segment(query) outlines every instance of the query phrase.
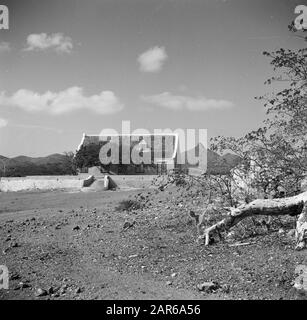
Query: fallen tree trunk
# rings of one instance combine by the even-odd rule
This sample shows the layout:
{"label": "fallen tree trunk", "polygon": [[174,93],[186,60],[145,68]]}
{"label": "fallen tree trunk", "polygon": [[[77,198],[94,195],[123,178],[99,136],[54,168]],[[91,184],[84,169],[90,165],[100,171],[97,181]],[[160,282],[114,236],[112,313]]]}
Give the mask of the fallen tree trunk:
{"label": "fallen tree trunk", "polygon": [[209,245],[210,236],[221,231],[226,231],[228,230],[247,217],[261,215],[274,216],[285,215],[298,216],[296,227],[296,249],[302,249],[307,247],[307,191],[296,196],[279,199],[259,199],[247,204],[242,205],[237,208],[228,208],[229,212],[227,217],[212,226],[207,228],[201,236],[199,236],[199,240],[205,241],[205,245]]}

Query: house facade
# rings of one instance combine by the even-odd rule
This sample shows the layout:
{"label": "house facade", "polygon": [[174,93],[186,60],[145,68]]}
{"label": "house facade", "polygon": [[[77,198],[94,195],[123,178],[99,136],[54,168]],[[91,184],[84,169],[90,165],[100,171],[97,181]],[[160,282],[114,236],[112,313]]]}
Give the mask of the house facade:
{"label": "house facade", "polygon": [[99,174],[99,170],[103,175],[104,173],[122,175],[147,175],[166,174],[173,170],[181,169],[181,165],[179,160],[180,156],[179,143],[179,136],[175,133],[170,134],[147,134],[105,135],[96,135],[84,134],[78,147],[77,151],[95,146],[99,149],[99,165],[96,165],[95,168],[89,167],[82,168],[81,171],[90,173],[95,172],[95,175]]}

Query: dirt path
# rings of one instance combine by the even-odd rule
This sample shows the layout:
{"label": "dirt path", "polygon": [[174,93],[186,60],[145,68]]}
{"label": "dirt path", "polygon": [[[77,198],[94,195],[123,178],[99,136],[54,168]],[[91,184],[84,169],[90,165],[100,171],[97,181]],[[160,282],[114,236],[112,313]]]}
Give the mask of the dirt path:
{"label": "dirt path", "polygon": [[[117,210],[120,201],[139,194],[139,191],[83,193],[46,192],[42,193],[0,193],[0,263],[8,266],[11,275],[10,290],[0,290],[0,299],[179,299],[303,299],[292,288],[293,273],[294,267],[305,259],[305,254],[293,251],[293,240],[275,232],[252,239],[253,244],[241,247],[231,247],[223,242],[208,248],[195,244],[195,227],[190,217],[173,200],[180,201],[178,197],[148,190],[139,195],[152,201],[148,207],[130,212]],[[219,288],[209,293],[200,292],[196,286],[205,281],[215,281]],[[35,297],[38,287],[46,291],[42,297]]]}
{"label": "dirt path", "polygon": [[[73,247],[74,235],[70,230],[73,225],[69,224],[50,241],[46,241],[50,234],[39,234],[37,238],[32,236],[31,231],[36,231],[41,226],[49,231],[48,224],[53,224],[58,217],[71,217],[67,211],[78,209],[85,214],[95,206],[103,206],[105,210],[114,210],[114,206],[118,204],[118,200],[134,194],[139,191],[125,192],[89,193],[68,193],[54,192],[14,193],[0,194],[1,208],[0,221],[2,227],[8,224],[14,228],[5,230],[14,235],[16,241],[24,243],[19,249],[3,254],[4,247],[0,256],[2,264],[8,265],[9,269],[20,276],[17,282],[13,280],[13,290],[0,292],[0,299],[32,299],[34,287],[54,288],[61,287],[64,283],[69,289],[66,293],[56,298],[65,299],[70,298],[105,299],[200,299],[199,295],[184,289],[177,290],[160,281],[153,280],[145,274],[125,274],[97,264],[94,257],[87,254],[82,247],[72,249],[67,251],[66,245]],[[44,261],[44,257],[54,254],[56,260],[63,256],[60,261],[52,261],[45,273],[29,255],[40,255],[39,260]],[[31,283],[30,289],[15,290],[21,280]],[[27,228],[34,217],[40,221],[37,225],[33,219],[34,228]],[[56,279],[60,272],[68,276],[61,279]],[[80,294],[75,294],[73,289],[82,288]],[[33,242],[36,246],[36,252],[31,251]],[[23,262],[19,263],[14,258],[20,257]]]}

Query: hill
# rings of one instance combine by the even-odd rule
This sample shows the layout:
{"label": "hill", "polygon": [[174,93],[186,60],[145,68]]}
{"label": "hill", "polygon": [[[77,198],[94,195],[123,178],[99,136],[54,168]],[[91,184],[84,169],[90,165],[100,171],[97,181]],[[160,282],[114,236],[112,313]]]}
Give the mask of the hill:
{"label": "hill", "polygon": [[60,154],[56,153],[57,154],[52,154],[45,157],[30,157],[21,155],[21,156],[14,157],[9,160],[11,160],[18,163],[26,163],[24,162],[32,163],[37,165],[41,165],[55,163],[60,163],[64,161],[66,161],[66,157],[64,154]]}
{"label": "hill", "polygon": [[[64,154],[55,153],[44,157],[30,157],[22,155],[20,156],[10,158],[0,155],[0,176],[17,177],[36,175],[68,175],[76,173],[75,169],[71,162],[71,159]],[[240,160],[238,156],[228,153],[222,156],[210,150],[206,150],[203,145],[197,145],[196,147],[180,154],[180,156],[187,160],[192,155],[197,155],[207,152],[207,172],[211,174],[221,174],[229,172],[229,170],[238,164]],[[186,168],[197,168],[198,164],[194,165],[185,165]],[[4,163],[5,165],[5,173],[4,170]]]}
{"label": "hill", "polygon": [[[222,156],[211,150],[205,148],[202,144],[198,144],[196,147],[182,153],[181,154],[181,158],[185,159],[185,163],[187,163],[187,159],[194,155],[196,156],[200,156],[206,152],[207,152],[207,172],[211,174],[223,174],[229,172],[229,170],[236,166],[240,161],[240,157],[234,154],[228,153]],[[195,165],[187,164],[184,166],[187,168],[197,168],[198,164]]]}
{"label": "hill", "polygon": [[[55,153],[57,154],[52,154],[45,157],[30,157],[21,155],[16,157],[8,158],[0,155],[0,159],[4,162],[6,166],[5,171],[5,176],[12,177],[19,177],[33,175],[65,175],[76,174],[70,159],[66,155]],[[4,170],[3,166],[0,166],[0,174],[4,176]]]}

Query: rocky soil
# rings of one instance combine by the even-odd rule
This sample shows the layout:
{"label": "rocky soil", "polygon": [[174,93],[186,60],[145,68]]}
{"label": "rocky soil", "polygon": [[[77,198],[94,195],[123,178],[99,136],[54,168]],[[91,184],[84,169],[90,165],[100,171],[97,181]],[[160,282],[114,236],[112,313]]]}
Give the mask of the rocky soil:
{"label": "rocky soil", "polygon": [[[295,268],[301,264],[306,264],[306,251],[295,251],[293,234],[294,218],[282,221],[274,221],[269,229],[254,221],[247,221],[237,228],[223,241],[217,242],[208,247],[197,244],[195,221],[189,214],[190,209],[200,212],[206,204],[201,196],[176,187],[170,187],[162,190],[152,189],[140,191],[114,191],[85,193],[49,192],[0,193],[0,265],[6,265],[9,269],[10,275],[9,290],[0,289],[0,299],[306,299],[306,294],[293,288]],[[208,217],[208,223],[220,217]]]}

